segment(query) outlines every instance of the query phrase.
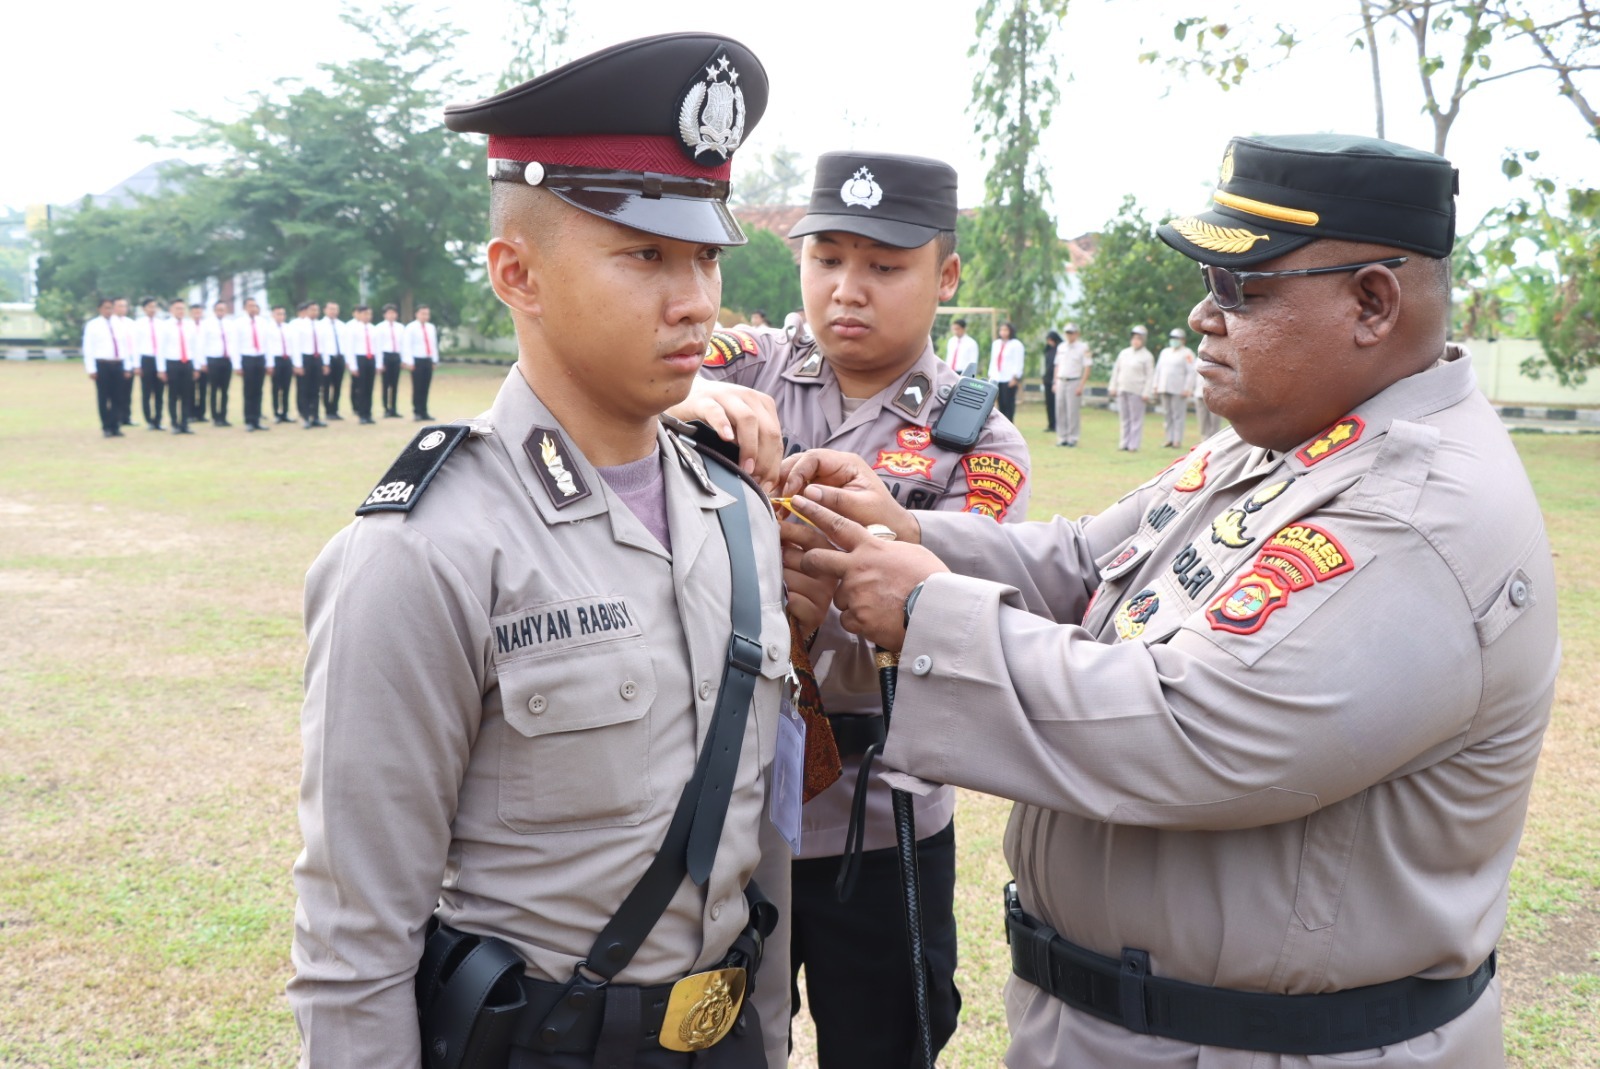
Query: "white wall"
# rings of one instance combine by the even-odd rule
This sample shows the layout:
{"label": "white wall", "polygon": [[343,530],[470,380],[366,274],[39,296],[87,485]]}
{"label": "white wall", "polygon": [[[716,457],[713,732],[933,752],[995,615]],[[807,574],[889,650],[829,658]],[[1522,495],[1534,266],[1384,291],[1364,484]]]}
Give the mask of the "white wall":
{"label": "white wall", "polygon": [[1600,371],[1590,374],[1585,384],[1575,388],[1565,388],[1551,378],[1531,379],[1521,373],[1520,365],[1525,359],[1542,357],[1542,350],[1537,340],[1521,339],[1477,340],[1462,342],[1470,350],[1479,387],[1492,402],[1503,405],[1525,405],[1564,408],[1600,407]]}

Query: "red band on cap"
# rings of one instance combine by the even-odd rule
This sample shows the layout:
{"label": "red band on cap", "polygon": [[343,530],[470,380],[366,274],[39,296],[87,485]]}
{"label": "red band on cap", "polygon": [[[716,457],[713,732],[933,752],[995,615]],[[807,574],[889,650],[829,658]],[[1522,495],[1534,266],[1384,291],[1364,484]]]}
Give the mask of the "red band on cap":
{"label": "red band on cap", "polygon": [[658,135],[606,135],[600,136],[527,137],[523,138],[493,136],[489,138],[488,157],[550,165],[599,168],[619,171],[650,172],[719,181],[727,181],[731,173],[731,159],[714,168],[700,167],[687,157],[678,138]]}

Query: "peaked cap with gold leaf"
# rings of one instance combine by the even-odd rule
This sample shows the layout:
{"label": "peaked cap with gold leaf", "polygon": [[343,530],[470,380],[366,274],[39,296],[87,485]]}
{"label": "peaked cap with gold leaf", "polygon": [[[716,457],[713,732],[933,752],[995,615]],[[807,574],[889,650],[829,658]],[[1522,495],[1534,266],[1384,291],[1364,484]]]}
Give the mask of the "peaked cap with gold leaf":
{"label": "peaked cap with gold leaf", "polygon": [[1158,227],[1158,235],[1169,245],[1197,261],[1233,268],[1262,263],[1320,238],[1390,245],[1439,259],[1450,254],[1455,234],[1456,170],[1442,157],[1387,141],[1353,135],[1313,134],[1232,139],[1226,150],[1211,208],[1194,215],[1177,217]]}

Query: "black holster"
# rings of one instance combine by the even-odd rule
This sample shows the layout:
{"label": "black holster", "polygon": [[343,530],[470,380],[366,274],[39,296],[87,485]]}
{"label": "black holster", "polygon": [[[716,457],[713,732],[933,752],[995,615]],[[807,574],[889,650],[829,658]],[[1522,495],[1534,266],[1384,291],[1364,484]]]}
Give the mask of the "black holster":
{"label": "black holster", "polygon": [[527,1002],[520,981],[525,967],[510,945],[499,939],[456,931],[433,918],[429,921],[428,932],[415,983],[424,1069],[503,1069],[507,1065],[514,1027]]}

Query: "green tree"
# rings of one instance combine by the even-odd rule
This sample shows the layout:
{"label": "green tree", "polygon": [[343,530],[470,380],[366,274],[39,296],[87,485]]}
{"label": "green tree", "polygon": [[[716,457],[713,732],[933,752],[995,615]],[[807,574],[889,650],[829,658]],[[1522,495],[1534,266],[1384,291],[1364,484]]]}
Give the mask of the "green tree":
{"label": "green tree", "polygon": [[1139,323],[1147,327],[1151,345],[1159,351],[1161,341],[1172,328],[1185,326],[1190,311],[1203,295],[1203,285],[1192,261],[1168,247],[1155,235],[1155,225],[1131,195],[1125,197],[1116,214],[1099,232],[1093,258],[1077,271],[1081,289],[1077,320],[1096,360],[1096,368],[1103,373],[1114,355],[1127,345],[1130,329]]}
{"label": "green tree", "polygon": [[395,300],[408,318],[419,301],[432,304],[436,320],[460,323],[470,267],[477,262],[488,224],[480,142],[448,132],[439,121],[444,104],[471,95],[471,85],[452,63],[459,30],[420,18],[410,4],[392,1],[369,13],[347,5],[340,17],[374,45],[374,56],[320,66],[326,85],[297,88],[294,82],[279,82],[280,95],[257,93],[247,114],[231,122],[193,116],[201,129],[184,143],[222,152],[224,158],[198,190],[231,248],[226,267],[265,267],[274,297],[290,302],[325,297],[353,298],[360,272],[368,273],[373,303]]}
{"label": "green tree", "polygon": [[1040,137],[1049,124],[1060,93],[1055,85],[1056,61],[1048,46],[1051,32],[1066,15],[1067,0],[982,0],[976,15],[977,35],[968,55],[981,59],[974,81],[972,106],[989,168],[985,183],[985,203],[978,211],[964,253],[971,285],[963,299],[1006,308],[1021,336],[1030,336],[1053,316],[1061,257],[1055,221],[1046,207],[1051,188],[1040,148]]}
{"label": "green tree", "polygon": [[100,296],[127,296],[132,302],[147,294],[167,298],[179,295],[195,282],[212,274],[208,248],[211,243],[208,221],[192,195],[180,182],[178,190],[128,206],[97,206],[87,197],[75,209],[54,211],[48,228],[39,235],[42,250],[38,270],[37,311],[51,324],[56,339],[70,343],[80,339],[82,324],[95,313],[94,302]]}
{"label": "green tree", "polygon": [[737,205],[787,205],[802,202],[807,195],[811,179],[811,170],[804,163],[799,153],[780,146],[763,157],[741,158],[730,194],[730,202]]}
{"label": "green tree", "polygon": [[754,310],[763,309],[773,321],[780,324],[785,314],[801,307],[802,300],[797,266],[789,245],[774,232],[761,228],[751,228],[747,245],[726,249],[721,266],[723,284],[722,305],[747,316]]}

